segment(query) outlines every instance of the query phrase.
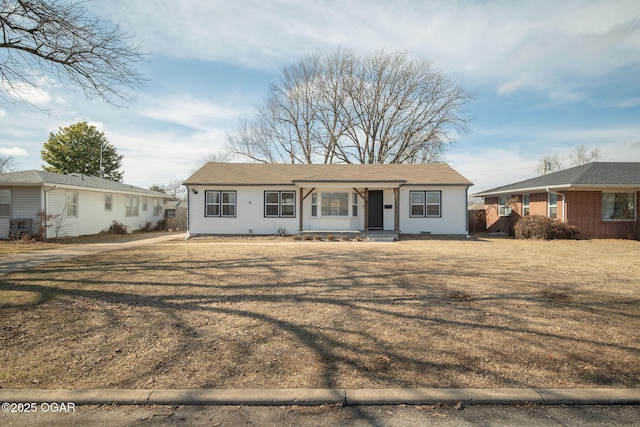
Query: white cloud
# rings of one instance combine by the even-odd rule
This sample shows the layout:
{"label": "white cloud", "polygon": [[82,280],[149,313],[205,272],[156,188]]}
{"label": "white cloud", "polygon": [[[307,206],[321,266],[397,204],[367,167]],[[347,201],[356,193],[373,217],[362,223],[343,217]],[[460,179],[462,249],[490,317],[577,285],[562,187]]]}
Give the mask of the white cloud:
{"label": "white cloud", "polygon": [[37,86],[38,87],[29,85],[17,83],[10,85],[3,81],[1,90],[8,94],[12,98],[18,101],[24,101],[35,106],[41,107],[49,103],[52,99],[50,95],[44,88],[46,82],[43,78]]}
{"label": "white cloud", "polygon": [[28,156],[28,151],[23,148],[17,147],[13,146],[15,147],[0,147],[0,155],[11,156]]}
{"label": "white cloud", "polygon": [[199,99],[189,95],[175,95],[173,96],[159,98],[147,101],[146,106],[142,107],[139,114],[144,117],[165,121],[195,128],[205,128],[213,122],[218,122],[222,121],[226,122],[235,121],[246,113],[231,106],[218,104],[203,99]]}
{"label": "white cloud", "polygon": [[312,50],[333,48],[340,45],[363,51],[379,49],[409,49],[418,55],[433,59],[437,67],[471,81],[492,82],[499,91],[506,94],[525,88],[555,92],[563,89],[568,100],[574,99],[580,88],[571,87],[576,76],[597,77],[623,68],[640,66],[640,4],[635,0],[619,0],[613,8],[608,0],[558,2],[554,0],[527,2],[419,1],[401,0],[393,2],[369,0],[298,2],[288,0],[231,2],[227,1],[193,0],[186,3],[117,0],[106,5],[98,2],[95,6],[140,35],[150,51],[176,57],[218,61],[271,69]]}

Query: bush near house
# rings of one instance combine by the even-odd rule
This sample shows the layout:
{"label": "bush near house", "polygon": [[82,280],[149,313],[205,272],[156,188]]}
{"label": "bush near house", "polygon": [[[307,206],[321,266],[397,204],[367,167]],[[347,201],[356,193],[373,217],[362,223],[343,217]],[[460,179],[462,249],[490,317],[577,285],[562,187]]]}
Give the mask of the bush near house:
{"label": "bush near house", "polygon": [[567,239],[579,239],[579,231],[578,227],[566,224],[562,222],[542,216],[532,215],[534,216],[526,216],[520,219],[514,226],[514,231],[516,239],[540,239],[544,240]]}

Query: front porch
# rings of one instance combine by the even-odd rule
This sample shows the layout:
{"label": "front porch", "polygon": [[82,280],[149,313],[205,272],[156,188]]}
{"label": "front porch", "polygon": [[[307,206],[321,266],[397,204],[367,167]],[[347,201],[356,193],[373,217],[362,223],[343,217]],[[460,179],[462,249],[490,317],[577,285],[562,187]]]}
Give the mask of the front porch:
{"label": "front porch", "polygon": [[400,204],[399,200],[400,188],[405,181],[393,181],[389,182],[377,182],[323,183],[317,182],[304,184],[296,182],[299,189],[299,234],[303,236],[311,234],[323,236],[332,235],[367,238],[369,240],[397,240],[400,232]]}

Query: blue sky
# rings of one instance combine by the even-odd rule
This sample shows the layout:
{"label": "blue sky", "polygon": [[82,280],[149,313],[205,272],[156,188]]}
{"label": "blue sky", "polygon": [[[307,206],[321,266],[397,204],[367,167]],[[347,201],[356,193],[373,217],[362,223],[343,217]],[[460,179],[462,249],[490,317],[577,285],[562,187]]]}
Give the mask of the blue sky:
{"label": "blue sky", "polygon": [[124,182],[144,187],[187,179],[194,164],[210,153],[223,150],[227,133],[233,130],[240,119],[251,116],[256,105],[260,104],[283,64],[294,62],[306,53],[347,47],[363,54],[377,50],[408,50],[412,56],[431,59],[435,66],[477,97],[467,106],[473,119],[470,133],[459,138],[446,154],[446,161],[474,183],[473,192],[533,177],[538,159],[547,154],[565,157],[577,146],[600,147],[602,161],[640,161],[640,4],[637,0],[577,1],[483,1],[337,0],[333,1],[259,0],[172,0],[93,0],[85,3],[91,13],[117,23],[151,52],[141,69],[148,80],[144,88],[133,92],[138,101],[118,110],[96,100],[86,99],[81,91],[66,87],[50,77],[42,81],[40,90],[26,97],[43,112],[17,104],[0,105],[0,154],[13,155],[19,169],[41,169],[40,149],[52,131],[82,120],[99,127],[123,156]]}

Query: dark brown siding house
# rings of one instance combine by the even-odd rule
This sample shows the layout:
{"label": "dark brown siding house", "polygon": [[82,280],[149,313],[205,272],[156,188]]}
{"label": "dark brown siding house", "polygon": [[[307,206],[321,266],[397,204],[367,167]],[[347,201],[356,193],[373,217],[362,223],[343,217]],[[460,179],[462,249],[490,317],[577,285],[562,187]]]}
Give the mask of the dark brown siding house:
{"label": "dark brown siding house", "polygon": [[484,197],[486,209],[487,232],[507,232],[510,224],[509,216],[514,212],[518,216],[541,215],[579,227],[581,237],[590,238],[639,238],[640,226],[638,219],[637,203],[640,196],[640,162],[594,162],[557,172],[473,194],[472,197]]}

